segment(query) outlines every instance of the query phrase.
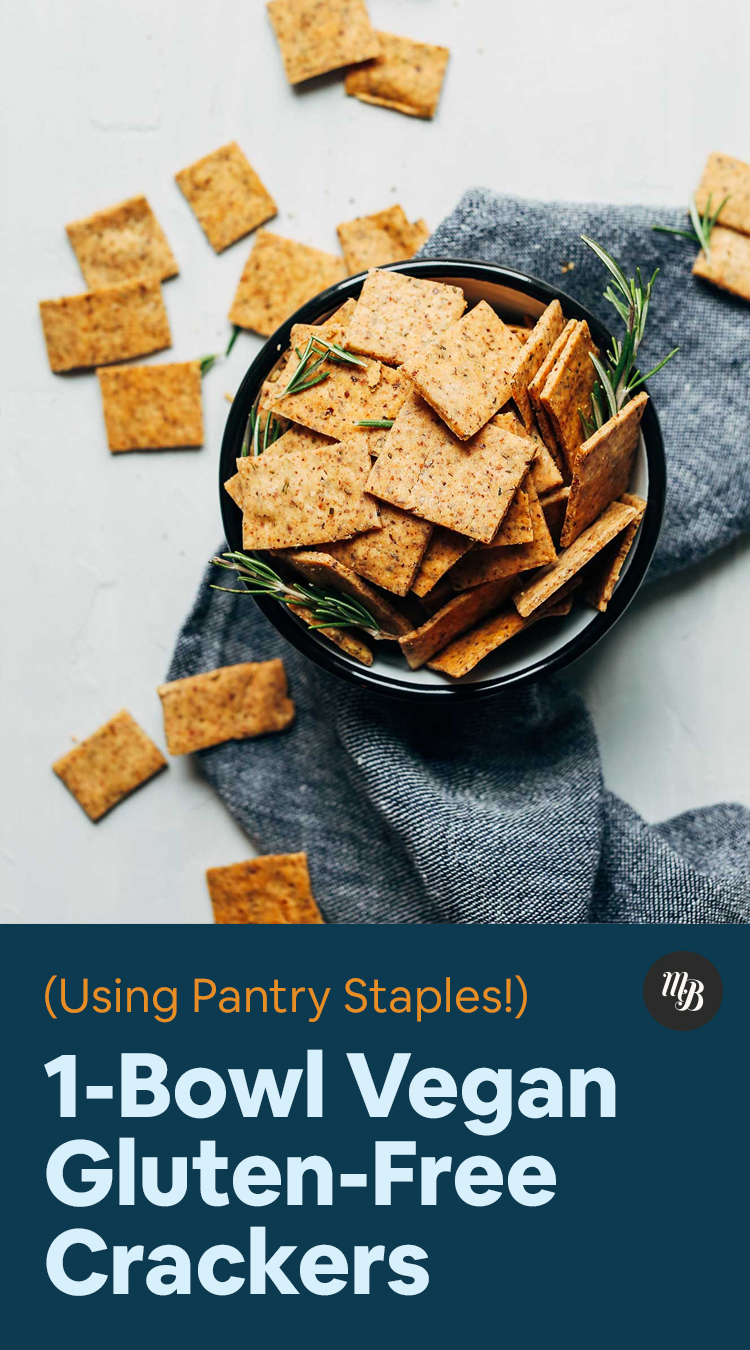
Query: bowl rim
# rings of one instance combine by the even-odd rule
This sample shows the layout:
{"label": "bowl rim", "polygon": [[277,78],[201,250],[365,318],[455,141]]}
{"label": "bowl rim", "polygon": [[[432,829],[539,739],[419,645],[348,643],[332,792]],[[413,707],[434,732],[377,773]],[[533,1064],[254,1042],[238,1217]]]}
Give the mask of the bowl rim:
{"label": "bowl rim", "polygon": [[[587,626],[551,654],[540,658],[521,670],[491,675],[484,681],[422,685],[354,663],[336,648],[320,643],[285,607],[265,596],[253,596],[264,615],[293,646],[325,671],[379,694],[409,700],[430,698],[469,701],[489,697],[508,687],[529,683],[544,674],[558,673],[596,645],[626,611],[640,587],[652,559],[661,528],[666,495],[666,464],[662,433],[656,409],[650,396],[641,423],[648,470],[647,506],[629,564],[603,614],[599,612]],[[338,282],[304,304],[269,337],[249,367],[233,399],[225,427],[219,459],[219,497],[226,542],[231,550],[242,551],[240,510],[222,486],[236,470],[235,461],[248,416],[263,383],[288,345],[293,325],[314,323],[326,312],[358,294],[367,275],[366,270]],[[464,259],[440,258],[391,263],[378,270],[398,271],[420,278],[460,278],[518,289],[546,305],[558,298],[568,317],[586,320],[599,346],[608,346],[611,335],[596,316],[567,292],[542,280],[503,265]]]}

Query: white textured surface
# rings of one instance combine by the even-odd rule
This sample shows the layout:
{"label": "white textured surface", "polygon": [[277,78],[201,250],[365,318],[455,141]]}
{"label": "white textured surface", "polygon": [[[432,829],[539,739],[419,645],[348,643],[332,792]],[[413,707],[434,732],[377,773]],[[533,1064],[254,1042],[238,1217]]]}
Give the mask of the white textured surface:
{"label": "white textured surface", "polygon": [[[187,760],[172,761],[168,772],[94,828],[50,771],[50,761],[124,705],[162,742],[156,687],[165,673],[174,638],[220,530],[215,473],[226,402],[260,343],[246,335],[206,382],[207,443],[203,451],[109,457],[94,376],[55,377],[47,370],[36,301],[84,289],[63,229],[65,222],[140,192],[146,192],[180,261],[181,276],[164,287],[175,343],[167,359],[188,359],[222,346],[227,336],[226,312],[250,241],[215,257],[171,178],[176,170],[236,137],[282,207],[274,229],[323,248],[336,249],[335,223],[395,201],[435,226],[472,183],[542,197],[681,203],[695,183],[708,149],[748,156],[749,101],[745,62],[750,32],[736,0],[714,0],[709,13],[694,0],[639,0],[603,5],[595,0],[550,0],[531,9],[495,0],[369,0],[376,26],[448,44],[452,57],[439,115],[431,125],[348,100],[336,75],[299,94],[287,88],[261,0],[24,0],[22,6],[3,0],[2,459],[3,918],[12,922],[209,921],[203,869],[248,855],[248,843]],[[695,572],[649,590],[605,643],[570,675],[588,698],[600,734],[606,782],[651,820],[722,799],[750,799],[746,678],[750,662],[746,621],[750,565],[741,545]]]}

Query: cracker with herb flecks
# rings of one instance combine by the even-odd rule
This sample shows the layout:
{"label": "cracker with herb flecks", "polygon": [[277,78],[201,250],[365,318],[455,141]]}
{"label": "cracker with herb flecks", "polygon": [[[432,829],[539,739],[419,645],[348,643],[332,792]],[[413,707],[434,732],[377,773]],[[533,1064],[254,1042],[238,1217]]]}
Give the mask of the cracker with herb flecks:
{"label": "cracker with herb flecks", "polygon": [[188,202],[214,251],[220,252],[277,214],[276,204],[236,142],[230,142],[175,174],[176,181]]}
{"label": "cracker with herb flecks", "polygon": [[268,337],[298,308],[345,276],[343,260],[333,255],[264,230],[260,230],[246,263],[229,314],[229,322]]}
{"label": "cracker with herb flecks", "polygon": [[[327,378],[314,386],[285,394],[285,390],[299,363],[297,353],[292,350],[277,382],[263,385],[259,407],[262,412],[270,411],[321,434],[341,438],[365,429],[357,428],[356,423],[362,420],[394,419],[403,405],[411,389],[411,383],[406,375],[376,361],[360,358],[361,364],[328,360],[315,373],[327,372]],[[299,348],[300,356],[304,355],[307,333],[311,331],[304,326],[294,326],[291,339]],[[372,446],[373,433],[368,431],[368,444]],[[334,340],[326,333],[326,340]]]}
{"label": "cracker with herb flecks", "polygon": [[571,489],[569,485],[564,485],[553,490],[544,495],[540,495],[540,505],[544,514],[546,522],[554,543],[558,547],[566,512]]}
{"label": "cracker with herb flecks", "polygon": [[404,596],[409,592],[433,530],[431,524],[384,502],[379,509],[379,528],[365,532],[347,541],[331,544],[328,551],[334,557],[368,580],[397,595]]}
{"label": "cracker with herb flecks", "polygon": [[527,478],[524,485],[531,515],[534,537],[531,543],[496,548],[474,549],[463,557],[449,574],[455,590],[462,590],[506,577],[514,577],[521,572],[537,568],[554,560],[557,554],[551,537],[533,484]]}
{"label": "cracker with herb flecks", "polygon": [[166,767],[166,761],[161,752],[127,711],[123,710],[53,764],[53,770],[66,786],[92,821],[97,821],[132,792]]}
{"label": "cracker with herb flecks", "polygon": [[507,401],[511,391],[511,371],[519,350],[518,340],[486,301],[482,300],[475,307],[447,329],[416,357],[405,361],[404,368],[420,394],[438,413],[455,435],[464,441],[476,434]]}
{"label": "cracker with herb flecks", "polygon": [[637,514],[630,524],[604,548],[599,556],[591,566],[591,573],[586,582],[584,596],[588,603],[601,612],[605,612],[612,597],[614,591],[646,510],[647,501],[635,495],[624,493],[620,499],[623,504],[634,508]]}
{"label": "cracker with herb flecks", "polygon": [[350,568],[340,561],[324,551],[301,549],[280,552],[278,556],[311,583],[324,587],[331,587],[356,600],[365,607],[384,632],[397,635],[411,630],[413,626],[409,619],[384,596]]}
{"label": "cracker with herb flecks", "polygon": [[225,481],[223,485],[225,490],[237,506],[242,509],[243,498],[242,495],[242,480],[241,475],[237,472],[229,479]]}
{"label": "cracker with herb flecks", "polygon": [[551,563],[525,587],[519,590],[513,597],[514,603],[520,614],[526,617],[554,596],[565,586],[617,535],[636,518],[637,512],[635,508],[617,501],[611,503],[595,522],[586,528],[572,545],[561,552],[555,561]]}
{"label": "cracker with herb flecks", "polygon": [[435,114],[450,53],[446,47],[422,43],[378,30],[381,52],[374,59],[348,73],[345,82],[346,93],[363,101],[424,119],[431,119]]}
{"label": "cracker with herb flecks", "polygon": [[275,659],[262,662],[250,662],[224,667],[166,683],[157,689],[162,705],[167,745],[170,755],[179,756],[232,740],[241,740],[283,730],[294,720],[294,705],[287,695],[287,682],[283,661]]}
{"label": "cracker with herb flecks", "polygon": [[424,241],[423,222],[411,225],[401,205],[395,205],[370,215],[356,218],[337,226],[337,232],[347,270],[353,274],[411,258]]}
{"label": "cracker with herb flecks", "polygon": [[534,378],[562,332],[565,325],[563,313],[559,301],[555,299],[547,306],[516,358],[511,374],[511,387],[512,395],[525,426],[530,430],[534,420],[534,413],[528,391],[528,386]]}
{"label": "cracker with herb flecks", "polygon": [[582,445],[577,455],[569,499],[560,541],[562,548],[567,548],[600,514],[605,507],[626,490],[630,481],[639,438],[641,420],[649,397],[642,391],[617,414],[606,422]]}
{"label": "cracker with herb flecks", "polygon": [[436,525],[433,530],[431,537],[417,573],[412,584],[412,591],[421,598],[427,596],[441,579],[468,550],[473,547],[474,542],[469,537]]}
{"label": "cracker with herb flecks", "polygon": [[556,442],[563,450],[569,469],[573,470],[578,449],[585,437],[579,410],[589,412],[591,395],[598,377],[590,355],[599,355],[585,320],[576,324],[560,356],[550,372],[539,396],[541,407],[548,417],[554,431]]}
{"label": "cracker with herb flecks", "polygon": [[39,306],[50,367],[55,372],[105,365],[144,355],[171,346],[171,335],[159,281],[155,279],[135,279],[117,285],[55,300],[42,301]]}
{"label": "cracker with herb flecks", "polygon": [[[333,444],[333,438],[321,435],[305,428],[291,427],[276,440],[270,443],[262,452],[267,462],[271,459],[299,449],[311,449]],[[249,456],[244,456],[237,459],[238,472],[224,483],[224,488],[236,504],[242,509],[242,475],[239,471],[241,460]]]}
{"label": "cracker with herb flecks", "polygon": [[719,224],[750,235],[750,165],[733,157],[714,152],[709,155],[702,178],[695,195],[696,206],[701,215],[707,210],[709,194],[711,198],[711,210],[715,210],[725,198],[729,197],[717,218]]}
{"label": "cracker with herb flecks", "polygon": [[369,274],[364,283],[347,331],[347,344],[349,349],[391,364],[399,365],[418,356],[462,315],[466,307],[466,301],[462,290],[455,286],[409,276],[403,273],[375,270]]}
{"label": "cracker with herb flecks", "polygon": [[562,484],[563,476],[557,464],[544,442],[535,420],[532,419],[532,427],[528,430],[515,412],[497,413],[493,420],[494,425],[502,426],[516,435],[531,437],[535,444],[535,453],[529,469],[529,473],[538,495]]}
{"label": "cracker with herb flecks", "polygon": [[506,608],[492,615],[447,646],[427,664],[430,668],[457,678],[464,676],[505,643],[524,631],[539,619],[562,616],[570,612],[571,604],[570,599],[552,605],[524,620],[513,607]]}
{"label": "cracker with herb flecks", "polygon": [[693,266],[693,274],[745,300],[750,300],[750,236],[716,225],[711,233],[709,258],[702,249]]}
{"label": "cracker with herb flecks", "polygon": [[364,0],[270,0],[267,9],[275,32],[288,82],[293,85],[334,70],[377,56],[381,49],[380,40],[372,28]]}
{"label": "cracker with herb flecks", "polygon": [[488,544],[479,545],[479,547],[486,548],[518,545],[532,542],[534,535],[532,519],[528,493],[520,486],[514,496],[499,528],[492,541]]}
{"label": "cracker with herb flecks", "polygon": [[356,306],[356,299],[350,297],[331,314],[328,318],[317,324],[310,326],[312,332],[313,328],[318,334],[323,334],[329,340],[333,340],[345,345],[344,341],[347,327]]}
{"label": "cracker with herb flecks", "polygon": [[114,285],[133,278],[155,277],[160,281],[176,276],[179,269],[166,238],[145,196],[138,196],[68,225],[66,231],[77,258],[87,286],[92,289]]}
{"label": "cracker with herb flecks", "polygon": [[320,924],[324,921],[312,894],[306,853],[265,855],[244,862],[207,869],[206,878],[216,924],[254,923],[259,924]]}
{"label": "cracker with herb flecks", "polygon": [[299,449],[268,459],[265,455],[237,460],[237,467],[242,479],[243,511],[243,548],[248,549],[284,549],[330,543],[379,526],[378,503],[364,491],[371,463],[365,435],[354,433],[342,441],[330,445]]}
{"label": "cracker with herb flecks", "polygon": [[356,635],[354,630],[344,630],[340,628],[334,628],[320,627],[317,616],[306,606],[289,604],[288,609],[309,626],[314,626],[317,633],[339,648],[347,655],[368,667],[372,666],[374,660],[372,651],[364,640]]}
{"label": "cracker with herb flecks", "polygon": [[411,669],[418,669],[456,637],[471,627],[481,618],[504,603],[508,598],[515,582],[511,579],[494,582],[454,595],[419,628],[399,638],[399,644]]}
{"label": "cracker with herb flecks", "polygon": [[102,397],[104,417],[109,448],[111,452],[151,449],[202,446],[204,436],[202,410],[202,379],[199,361],[149,366],[127,366],[97,370]]}
{"label": "cracker with herb flecks", "polygon": [[575,330],[576,320],[569,320],[553,343],[534,376],[527,385],[527,392],[541,433],[545,443],[555,458],[561,453],[551,421],[541,403],[541,393],[548,377],[564,351]]}

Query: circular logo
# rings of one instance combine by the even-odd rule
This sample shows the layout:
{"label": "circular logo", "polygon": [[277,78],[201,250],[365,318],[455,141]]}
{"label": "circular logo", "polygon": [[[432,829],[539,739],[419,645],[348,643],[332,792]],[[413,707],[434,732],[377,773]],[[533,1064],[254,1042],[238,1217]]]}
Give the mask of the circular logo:
{"label": "circular logo", "polygon": [[705,957],[690,951],[677,951],[664,956],[654,963],[645,976],[643,987],[644,1001],[651,1016],[660,1024],[670,1029],[688,1030],[700,1028],[712,1019],[720,1007],[723,996],[722,980],[714,965]]}

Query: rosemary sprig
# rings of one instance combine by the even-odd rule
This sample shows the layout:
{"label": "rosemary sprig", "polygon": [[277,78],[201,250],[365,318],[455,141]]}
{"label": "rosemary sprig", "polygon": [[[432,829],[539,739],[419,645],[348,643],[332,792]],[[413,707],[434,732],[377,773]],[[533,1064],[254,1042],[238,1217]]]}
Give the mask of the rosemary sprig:
{"label": "rosemary sprig", "polygon": [[702,216],[698,210],[694,195],[689,198],[688,209],[693,228],[689,231],[666,226],[656,225],[651,226],[653,231],[673,234],[686,238],[703,249],[706,258],[710,258],[710,239],[718,217],[732,194],[727,194],[715,211],[711,210],[713,194],[709,194],[705,211]]}
{"label": "rosemary sprig", "polygon": [[583,429],[587,438],[607,420],[618,413],[639,387],[661,369],[680,350],[676,347],[646,374],[642,375],[636,364],[636,356],[644,335],[653,285],[658,274],[658,267],[648,282],[644,284],[639,267],[634,278],[628,279],[615,259],[600,245],[583,234],[581,239],[595,254],[608,270],[614,281],[604,291],[604,298],[610,302],[625,325],[625,335],[621,341],[613,337],[611,347],[602,359],[590,354],[598,377],[591,396],[591,415],[579,409]]}
{"label": "rosemary sprig", "polygon": [[365,419],[354,422],[356,427],[389,429],[394,425],[394,419],[383,418],[381,419]]}
{"label": "rosemary sprig", "polygon": [[377,634],[380,630],[379,625],[367,609],[356,600],[334,591],[329,591],[309,583],[286,583],[271,567],[256,556],[231,551],[211,560],[214,565],[236,573],[246,584],[241,588],[211,586],[216,590],[231,593],[267,595],[288,607],[305,607],[316,621],[309,625],[310,629],[329,628],[362,628]]}
{"label": "rosemary sprig", "polygon": [[257,408],[253,407],[250,412],[241,445],[240,456],[245,457],[251,454],[256,458],[284,434],[284,427],[273,415],[270,411],[266,414],[265,426],[262,428],[262,418]]}
{"label": "rosemary sprig", "polygon": [[322,365],[327,361],[352,364],[363,368],[366,363],[336,343],[329,343],[319,337],[310,336],[303,353],[295,347],[298,360],[298,365],[292,374],[286,386],[276,397],[281,398],[288,394],[300,392],[320,383],[328,378],[330,372],[324,371],[317,373]]}

